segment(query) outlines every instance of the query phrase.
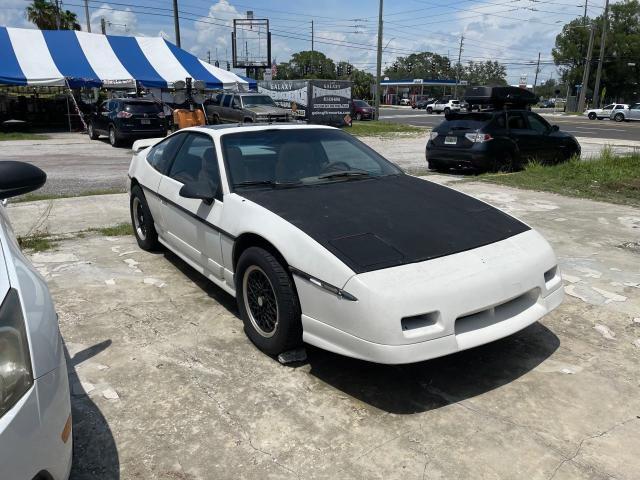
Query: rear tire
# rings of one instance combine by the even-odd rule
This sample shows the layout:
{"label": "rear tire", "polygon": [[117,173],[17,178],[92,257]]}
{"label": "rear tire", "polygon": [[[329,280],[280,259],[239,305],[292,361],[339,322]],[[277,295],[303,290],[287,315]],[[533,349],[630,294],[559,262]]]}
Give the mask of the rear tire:
{"label": "rear tire", "polygon": [[291,277],[286,269],[270,252],[258,247],[250,247],[241,254],[236,270],[236,295],[239,312],[244,324],[245,333],[256,347],[266,354],[274,356],[296,348],[302,345],[302,334],[301,313],[298,297]]}
{"label": "rear tire", "polygon": [[147,251],[156,250],[159,245],[158,238],[153,219],[143,192],[139,185],[135,185],[131,190],[130,203],[130,209],[132,225],[135,237],[140,248]]}
{"label": "rear tire", "polygon": [[623,122],[625,120],[624,116],[625,115],[621,113],[617,113],[616,115],[615,113],[614,120],[617,122]]}
{"label": "rear tire", "polygon": [[121,147],[123,142],[122,141],[122,140],[118,134],[117,130],[113,124],[109,128],[109,141],[112,147]]}
{"label": "rear tire", "polygon": [[588,118],[591,120],[595,120],[597,117],[596,113],[592,112],[591,111],[588,115]]}
{"label": "rear tire", "polygon": [[96,133],[92,122],[91,121],[88,125],[88,133],[90,140],[97,140],[99,137],[100,136]]}

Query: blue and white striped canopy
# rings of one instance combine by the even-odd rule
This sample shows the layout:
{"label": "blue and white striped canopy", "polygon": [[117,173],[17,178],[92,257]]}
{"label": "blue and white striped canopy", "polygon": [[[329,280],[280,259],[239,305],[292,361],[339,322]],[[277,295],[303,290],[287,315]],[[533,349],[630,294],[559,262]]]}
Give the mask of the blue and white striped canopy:
{"label": "blue and white striped canopy", "polygon": [[106,86],[133,86],[136,80],[146,88],[170,88],[174,82],[190,77],[196,80],[204,81],[208,89],[247,89],[256,87],[255,81],[211,65],[160,37],[133,37],[93,34],[80,31],[21,29],[0,26],[0,84],[17,85],[53,86],[69,84],[72,88]]}

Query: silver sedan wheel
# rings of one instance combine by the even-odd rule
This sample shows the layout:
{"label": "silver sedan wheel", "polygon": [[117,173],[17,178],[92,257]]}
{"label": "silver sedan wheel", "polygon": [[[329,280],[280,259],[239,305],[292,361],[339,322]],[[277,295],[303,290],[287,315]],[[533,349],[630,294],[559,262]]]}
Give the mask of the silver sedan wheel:
{"label": "silver sedan wheel", "polygon": [[278,327],[279,313],[275,292],[271,283],[265,272],[258,265],[251,265],[244,273],[242,285],[244,302],[245,309],[252,325],[258,334],[266,338],[272,337],[275,333]]}
{"label": "silver sedan wheel", "polygon": [[137,195],[133,200],[132,207],[133,213],[134,227],[137,235],[140,240],[144,241],[146,238],[146,232],[144,212],[142,205]]}

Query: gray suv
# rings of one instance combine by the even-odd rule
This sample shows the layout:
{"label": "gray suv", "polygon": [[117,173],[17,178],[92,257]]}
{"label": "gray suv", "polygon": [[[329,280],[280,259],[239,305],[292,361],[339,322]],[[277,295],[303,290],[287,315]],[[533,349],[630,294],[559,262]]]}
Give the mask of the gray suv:
{"label": "gray suv", "polygon": [[257,93],[221,93],[214,96],[212,99],[205,103],[206,114],[210,123],[214,124],[227,122],[236,123],[279,122],[285,122],[289,121],[290,117],[289,111],[276,105],[273,99],[268,95]]}

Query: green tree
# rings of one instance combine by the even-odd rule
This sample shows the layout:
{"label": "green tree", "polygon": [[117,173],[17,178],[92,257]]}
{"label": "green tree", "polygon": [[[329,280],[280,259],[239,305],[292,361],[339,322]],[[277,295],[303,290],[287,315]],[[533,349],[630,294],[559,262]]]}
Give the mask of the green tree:
{"label": "green tree", "polygon": [[336,77],[337,79],[344,80],[350,80],[353,82],[352,91],[352,95],[354,99],[372,99],[372,94],[371,89],[373,84],[375,83],[375,78],[371,73],[363,71],[351,66],[351,74],[347,75],[347,70],[348,62],[340,61],[336,68],[336,72],[339,69],[342,75]]}
{"label": "green tree", "polygon": [[394,63],[396,67],[392,66],[388,67],[384,70],[384,76],[393,80],[411,78],[434,79],[448,79],[455,78],[454,71],[448,58],[435,53],[427,52],[423,52],[410,55],[406,57],[397,57]]}
{"label": "green tree", "polygon": [[502,64],[496,61],[489,61],[479,62],[469,61],[466,66],[462,66],[461,79],[468,81],[469,85],[503,86],[507,85],[506,76],[506,67]]}
{"label": "green tree", "polygon": [[31,4],[26,7],[26,13],[27,19],[33,23],[39,28],[45,30],[53,30],[58,29],[58,14],[60,18],[60,29],[65,30],[80,30],[81,26],[78,22],[76,14],[68,10],[62,10],[53,2],[45,0],[33,0]]}
{"label": "green tree", "polygon": [[336,79],[336,69],[334,61],[322,53],[317,51],[301,51],[292,55],[290,61],[278,64],[277,79]]}
{"label": "green tree", "polygon": [[[640,3],[636,0],[624,0],[623,2],[610,4],[607,32],[606,48],[602,72],[601,86],[610,97],[605,100],[634,101],[640,93],[640,16]],[[581,16],[564,25],[561,33],[556,37],[555,46],[551,52],[563,80],[573,86],[582,83],[582,79],[589,36],[588,25],[595,24],[595,35],[592,64],[590,72],[588,96],[591,96],[595,80],[597,64],[600,52],[600,42],[603,25],[603,15],[593,19],[587,19],[586,27]]]}

